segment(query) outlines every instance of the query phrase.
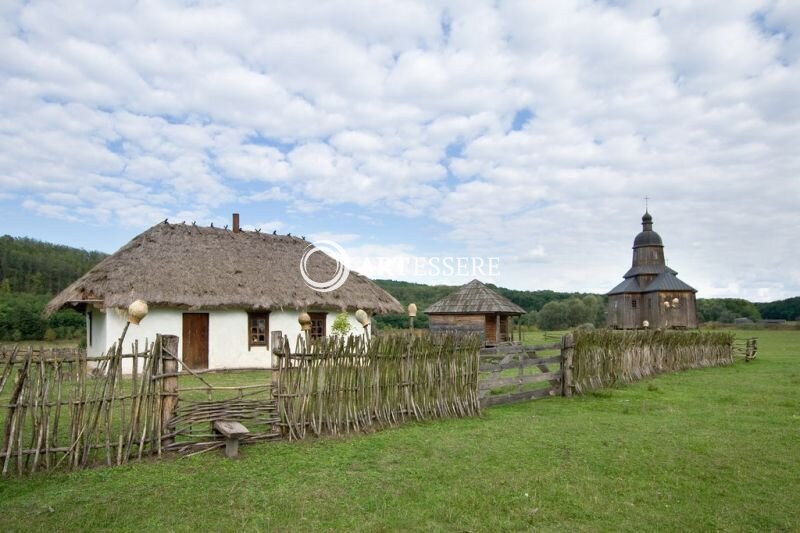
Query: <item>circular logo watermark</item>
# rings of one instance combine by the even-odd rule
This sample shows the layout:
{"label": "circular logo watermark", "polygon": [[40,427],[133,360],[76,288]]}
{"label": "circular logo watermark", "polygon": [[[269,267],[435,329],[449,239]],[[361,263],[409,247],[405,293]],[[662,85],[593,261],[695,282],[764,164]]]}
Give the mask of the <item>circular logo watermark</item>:
{"label": "circular logo watermark", "polygon": [[[319,292],[331,292],[341,287],[346,281],[349,275],[350,271],[345,263],[349,262],[349,258],[346,252],[338,243],[327,240],[322,240],[311,243],[305,250],[300,261],[300,272],[303,279],[307,286]],[[308,261],[312,255],[319,252],[332,258],[336,263],[336,269],[333,275],[330,279],[322,281],[314,280],[311,276],[308,270]]]}

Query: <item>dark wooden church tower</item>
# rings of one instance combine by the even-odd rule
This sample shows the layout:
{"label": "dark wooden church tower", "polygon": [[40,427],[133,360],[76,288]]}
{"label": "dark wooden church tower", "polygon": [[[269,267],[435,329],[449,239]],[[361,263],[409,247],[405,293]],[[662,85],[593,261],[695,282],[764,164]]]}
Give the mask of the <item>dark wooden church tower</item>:
{"label": "dark wooden church tower", "polygon": [[677,278],[677,272],[666,266],[662,238],[652,229],[653,223],[652,217],[647,211],[642,218],[643,231],[634,238],[632,267],[624,275],[625,280],[608,293],[608,302],[607,325],[612,328],[629,329],[645,327],[645,321],[648,328],[697,328],[697,323],[695,289]]}

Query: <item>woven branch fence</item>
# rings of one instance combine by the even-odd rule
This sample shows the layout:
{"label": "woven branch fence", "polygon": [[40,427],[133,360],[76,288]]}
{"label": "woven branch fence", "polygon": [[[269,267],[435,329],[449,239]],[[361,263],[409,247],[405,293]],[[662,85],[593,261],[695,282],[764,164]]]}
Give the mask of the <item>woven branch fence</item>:
{"label": "woven branch fence", "polygon": [[302,439],[309,433],[316,435],[368,430],[381,426],[398,424],[406,420],[469,416],[480,413],[477,384],[479,367],[478,354],[482,342],[478,336],[457,336],[450,334],[426,334],[419,335],[385,335],[367,340],[362,337],[331,337],[306,344],[302,337],[298,338],[294,354],[288,350],[289,342],[285,339],[283,353],[278,354],[278,370],[274,393],[283,430],[290,440]]}
{"label": "woven branch fence", "polygon": [[[132,353],[124,355],[119,342],[103,356],[88,358],[84,350],[74,349],[35,350],[28,347],[22,354],[15,348],[0,350],[0,425],[4,428],[0,453],[2,475],[30,473],[62,467],[76,469],[95,464],[117,465],[150,453],[161,453],[163,395],[158,382],[151,379],[161,364],[160,350],[151,345],[140,351],[137,343],[133,344]],[[133,375],[122,378],[122,359],[132,359]]]}
{"label": "woven branch fence", "polygon": [[[272,395],[271,372],[261,369],[251,369],[249,382],[253,380],[253,373],[263,376],[263,382],[225,386],[211,384],[202,376],[206,373],[193,371],[184,366],[182,372],[175,370],[164,374],[166,390],[174,390],[178,400],[167,422],[167,434],[166,449],[191,455],[223,447],[225,443],[221,435],[213,430],[213,422],[218,421],[239,422],[245,425],[250,433],[241,439],[241,443],[252,443],[281,438],[278,422],[276,404]],[[168,381],[174,379],[179,375],[182,379],[181,384]],[[207,398],[197,398],[198,394],[205,394]]]}
{"label": "woven branch fence", "polygon": [[580,331],[571,334],[573,342],[571,376],[570,383],[575,393],[579,394],[620,383],[627,383],[658,374],[694,368],[700,368],[731,364],[733,360],[733,334],[721,332],[640,330],[632,331],[604,330]]}
{"label": "woven branch fence", "polygon": [[[178,337],[162,334],[142,350],[134,342],[131,354],[122,354],[122,338],[105,356],[88,358],[84,350],[0,348],[0,421],[1,433],[0,468],[3,475],[67,468],[76,469],[99,464],[113,465],[168,451],[195,454],[225,446],[224,438],[213,430],[214,421],[243,422],[250,432],[240,440],[245,443],[284,438],[294,440],[314,435],[367,431],[412,420],[479,415],[482,393],[484,405],[559,394],[570,395],[667,372],[733,363],[734,335],[722,332],[640,331],[593,330],[570,333],[559,343],[543,346],[506,346],[480,356],[482,342],[479,336],[425,333],[384,335],[370,339],[363,337],[330,337],[307,343],[300,335],[292,352],[288,339],[275,332],[280,348],[274,353],[272,371],[261,369],[247,384],[211,385],[202,372],[183,367],[177,352]],[[743,349],[745,357],[755,357],[756,340],[748,340]],[[517,388],[499,395],[485,395],[496,386]],[[122,360],[131,359],[132,374],[122,375]],[[559,355],[537,353],[549,349]]]}

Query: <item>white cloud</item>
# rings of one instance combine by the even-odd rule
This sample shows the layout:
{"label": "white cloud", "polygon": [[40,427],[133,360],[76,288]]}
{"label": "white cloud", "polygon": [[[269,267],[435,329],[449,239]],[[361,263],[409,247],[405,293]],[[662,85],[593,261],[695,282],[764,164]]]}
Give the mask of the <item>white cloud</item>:
{"label": "white cloud", "polygon": [[[413,219],[405,235],[389,225],[368,225],[382,241],[418,248],[503,256],[502,283],[515,287],[602,290],[612,287],[625,269],[643,195],[651,195],[654,215],[676,268],[705,295],[738,295],[753,298],[789,296],[800,292],[799,253],[787,245],[800,223],[800,100],[800,11],[796,2],[741,0],[708,3],[496,2],[390,2],[343,1],[280,3],[243,2],[232,6],[34,2],[4,3],[0,11],[0,200],[23,198],[21,206],[43,217],[104,226],[141,227],[165,218],[225,222],[233,204],[285,203],[283,216],[309,216],[327,209],[380,221],[388,215]],[[511,129],[515,115],[524,108],[532,117],[522,128]],[[278,229],[289,224],[277,220],[267,223]]]}

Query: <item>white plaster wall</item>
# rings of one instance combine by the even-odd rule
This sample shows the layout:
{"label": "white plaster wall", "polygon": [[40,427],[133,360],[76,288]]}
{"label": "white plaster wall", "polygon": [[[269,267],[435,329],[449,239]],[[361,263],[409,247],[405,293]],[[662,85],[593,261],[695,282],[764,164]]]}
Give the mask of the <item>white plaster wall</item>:
{"label": "white plaster wall", "polygon": [[[218,310],[209,312],[209,368],[268,368],[272,365],[269,347],[259,346],[248,349],[248,337],[249,329],[247,312],[242,310]],[[270,319],[270,328],[272,327]]]}
{"label": "white plaster wall", "polygon": [[[269,368],[271,364],[270,347],[253,347],[248,350],[248,331],[247,312],[243,310],[196,310],[191,312],[209,313],[209,368]],[[147,316],[137,325],[131,324],[125,337],[123,349],[125,353],[131,353],[134,341],[138,339],[140,350],[155,340],[156,334],[166,334],[179,336],[179,357],[182,352],[182,323],[184,310],[167,308],[151,308]],[[92,356],[104,354],[118,339],[127,321],[125,314],[112,309],[104,312],[96,311],[97,315],[93,318],[95,327],[92,350],[88,354]],[[269,312],[269,332],[280,331],[284,335],[288,335],[292,349],[301,330],[297,319],[300,312],[295,310]],[[353,313],[349,313],[352,334],[359,335],[363,334],[363,328],[356,319]],[[337,312],[328,312],[326,320],[326,333],[330,334]],[[123,373],[132,372],[132,361],[126,358],[123,362]]]}
{"label": "white plaster wall", "polygon": [[[132,353],[133,343],[138,340],[140,351],[144,351],[149,344],[154,342],[157,333],[181,336],[182,332],[182,312],[178,310],[154,308],[149,313],[138,325],[130,324],[123,343],[123,353]],[[112,346],[119,338],[127,321],[127,314],[114,309],[106,309],[105,314],[106,340],[106,350]],[[128,358],[123,360],[123,373],[130,373],[132,369],[132,360]],[[141,372],[142,365],[140,360],[139,366]]]}

